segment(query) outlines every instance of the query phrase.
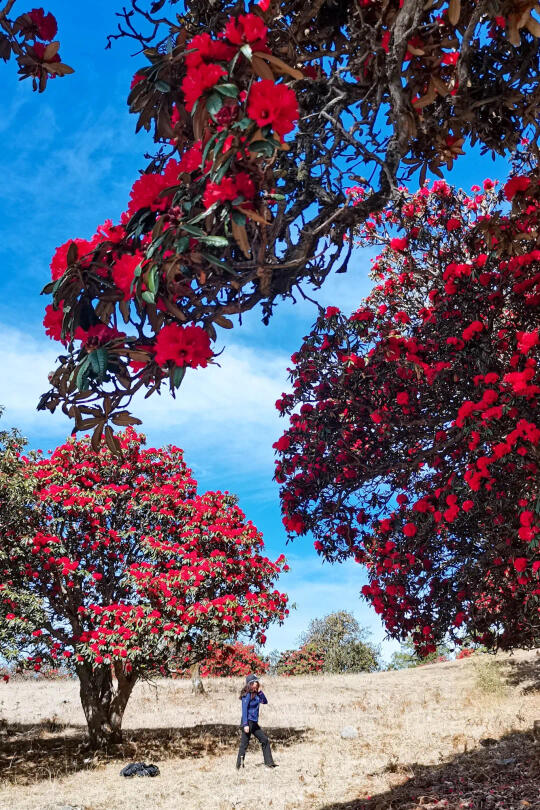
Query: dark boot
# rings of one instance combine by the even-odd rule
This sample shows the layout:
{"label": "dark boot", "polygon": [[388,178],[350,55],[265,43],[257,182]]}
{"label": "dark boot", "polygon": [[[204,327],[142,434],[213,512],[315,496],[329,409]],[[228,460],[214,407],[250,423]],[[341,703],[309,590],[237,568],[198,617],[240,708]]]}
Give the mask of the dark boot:
{"label": "dark boot", "polygon": [[243,755],[239,753],[237,757],[236,765],[236,769],[240,769],[241,767],[245,767],[244,764],[244,759],[245,759],[244,755]]}

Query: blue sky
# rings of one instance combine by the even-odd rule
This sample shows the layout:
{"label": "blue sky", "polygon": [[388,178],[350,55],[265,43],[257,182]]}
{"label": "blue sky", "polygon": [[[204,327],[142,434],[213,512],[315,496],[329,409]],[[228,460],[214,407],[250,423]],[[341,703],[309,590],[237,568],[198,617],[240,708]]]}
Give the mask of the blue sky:
{"label": "blue sky", "polygon": [[[145,134],[134,135],[135,119],[129,115],[125,101],[132,76],[141,60],[129,58],[136,48],[122,41],[105,51],[106,34],[115,29],[115,3],[108,0],[81,3],[53,0],[46,7],[58,17],[62,60],[75,67],[75,75],[50,82],[44,95],[33,94],[29,81],[18,83],[14,64],[1,65],[0,100],[3,115],[0,121],[0,195],[2,291],[0,298],[0,332],[2,339],[0,404],[6,405],[4,424],[20,426],[34,448],[50,449],[65,440],[72,427],[65,417],[34,410],[40,394],[48,388],[47,374],[54,366],[58,348],[44,335],[41,323],[46,300],[38,294],[49,278],[49,261],[56,247],[72,237],[89,237],[106,218],[117,220],[126,206],[130,189],[150,142]],[[237,493],[245,512],[263,532],[269,556],[285,553],[292,569],[279,583],[297,606],[283,627],[269,630],[266,649],[292,647],[311,619],[342,608],[353,612],[362,625],[369,628],[387,660],[398,644],[384,640],[384,631],[374,612],[358,598],[365,579],[362,569],[354,563],[332,566],[320,562],[308,538],[286,546],[280,517],[277,485],[273,481],[273,444],[284,428],[273,403],[287,387],[287,363],[317,314],[312,304],[283,302],[268,327],[261,324],[259,310],[246,315],[243,326],[228,332],[220,366],[188,373],[175,401],[166,395],[137,403],[133,409],[144,421],[143,429],[152,445],[171,443],[181,446],[199,481],[200,489],[226,489]],[[317,296],[322,305],[334,304],[349,312],[369,290],[369,257],[358,251],[347,274],[331,277]],[[470,153],[459,161],[449,180],[466,188],[488,176],[505,176],[504,163]]]}

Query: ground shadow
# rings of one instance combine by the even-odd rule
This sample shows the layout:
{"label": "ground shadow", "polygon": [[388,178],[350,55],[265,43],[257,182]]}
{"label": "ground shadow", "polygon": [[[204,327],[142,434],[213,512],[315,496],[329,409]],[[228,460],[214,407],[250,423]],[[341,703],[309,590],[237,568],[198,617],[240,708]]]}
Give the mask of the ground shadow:
{"label": "ground shadow", "polygon": [[[512,658],[507,659],[503,664],[503,671],[506,682],[513,686],[520,686],[522,694],[530,694],[536,692],[540,692],[540,655],[535,658],[527,660],[519,660]],[[540,719],[540,710],[538,711],[539,717],[534,719]]]}
{"label": "ground shadow", "polygon": [[[535,744],[532,732],[514,732],[498,740],[486,739],[478,749],[449,757],[439,765],[403,765],[393,762],[379,773],[391,772],[393,781],[398,782],[384,792],[346,802],[326,805],[320,810],[428,810],[463,810],[540,810],[540,748]],[[365,785],[358,785],[364,794],[370,790],[367,779]]]}
{"label": "ground shadow", "polygon": [[[233,756],[240,741],[240,730],[236,725],[216,724],[202,724],[190,727],[179,728],[125,729],[122,744],[113,746],[107,751],[92,752],[89,747],[85,726],[63,726],[49,722],[35,725],[11,724],[0,729],[0,778],[9,782],[32,783],[45,779],[62,777],[84,769],[93,769],[105,763],[114,762],[125,764],[130,761],[144,761],[156,763],[170,758],[196,758],[219,755],[228,752]],[[287,747],[304,740],[309,734],[307,730],[292,728],[264,727],[274,747]]]}

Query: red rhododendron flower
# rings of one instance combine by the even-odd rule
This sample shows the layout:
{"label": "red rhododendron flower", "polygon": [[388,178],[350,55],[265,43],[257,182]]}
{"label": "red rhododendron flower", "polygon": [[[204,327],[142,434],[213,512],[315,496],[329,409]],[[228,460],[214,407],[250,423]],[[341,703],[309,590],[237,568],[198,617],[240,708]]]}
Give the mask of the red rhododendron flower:
{"label": "red rhododendron flower", "polygon": [[451,217],[448,221],[446,225],[446,230],[449,232],[460,228],[461,224],[460,220],[459,219],[455,217]]}
{"label": "red rhododendron flower", "polygon": [[165,167],[163,174],[151,173],[146,173],[142,175],[135,181],[130,194],[130,201],[128,209],[130,217],[139,210],[143,208],[149,208],[154,211],[162,211],[166,209],[171,199],[167,197],[158,197],[163,190],[173,186],[178,182],[178,177],[180,170],[180,165],[177,160],[171,159]]}
{"label": "red rhododendron flower", "polygon": [[189,71],[181,84],[186,104],[187,111],[191,112],[196,102],[204,95],[206,91],[215,86],[222,77],[228,75],[222,66],[215,64],[209,64],[201,63],[197,70]]}
{"label": "red rhododendron flower", "polygon": [[411,537],[415,536],[417,532],[417,528],[415,524],[413,523],[408,523],[406,524],[405,524],[403,529],[404,533],[407,537]]}
{"label": "red rhododendron flower", "polygon": [[283,136],[292,130],[299,114],[297,98],[293,90],[283,84],[275,84],[271,79],[265,79],[253,84],[249,96],[247,112],[249,117],[256,121],[259,127],[270,125],[278,135]]}
{"label": "red rhododendron flower", "polygon": [[397,404],[402,405],[407,405],[409,402],[409,396],[408,392],[404,391],[402,391],[397,393],[396,400]]}
{"label": "red rhododendron flower", "polygon": [[402,251],[406,249],[408,245],[408,240],[407,236],[402,238],[392,238],[390,241],[390,245],[391,249],[398,251]]}
{"label": "red rhododendron flower", "polygon": [[234,177],[224,177],[220,183],[208,182],[203,197],[203,205],[207,209],[217,202],[233,201],[239,197],[243,197],[247,200],[252,200],[255,193],[255,189],[254,184],[250,176],[245,172],[240,172]]}
{"label": "red rhododendron flower", "polygon": [[43,8],[37,8],[28,12],[30,18],[37,29],[37,34],[39,38],[45,41],[49,41],[53,40],[57,33],[58,27],[56,19],[52,13],[45,14],[45,13]]}
{"label": "red rhododendron flower", "polygon": [[70,240],[57,248],[50,264],[51,274],[52,281],[55,281],[61,278],[67,268],[67,257],[70,246],[73,242],[77,246],[79,259],[87,255],[93,250],[94,246],[92,242],[82,239],[75,238]]}
{"label": "red rhododendron flower", "polygon": [[[225,35],[229,42],[239,46],[246,44],[265,46],[268,30],[262,19],[256,15],[249,13],[235,17],[230,17],[225,29]],[[260,47],[254,47],[254,50],[260,50]]]}
{"label": "red rhododendron flower", "polygon": [[459,53],[457,52],[448,53],[444,54],[441,60],[441,64],[448,65],[456,65],[459,57]]}
{"label": "red rhododendron flower", "polygon": [[289,517],[285,516],[282,520],[283,524],[287,531],[292,533],[301,534],[304,530],[304,523],[302,519],[297,517]]}
{"label": "red rhododendron flower", "polygon": [[504,187],[504,193],[507,200],[511,201],[514,197],[516,193],[525,191],[530,186],[530,178],[523,176],[517,176],[508,180]]}
{"label": "red rhododendron flower", "polygon": [[124,295],[124,300],[128,300],[133,297],[134,293],[132,287],[135,275],[135,270],[143,259],[143,255],[138,252],[133,255],[124,255],[118,259],[112,269],[112,277],[116,287],[122,291]]}
{"label": "red rhododendron flower", "polygon": [[90,327],[87,331],[79,327],[76,331],[74,337],[77,340],[81,340],[84,346],[97,346],[105,344],[117,339],[125,337],[125,333],[119,331],[114,327],[110,327],[104,324],[98,324]]}
{"label": "red rhododendron flower", "polygon": [[195,325],[183,326],[176,324],[168,324],[162,328],[156,339],[155,348],[155,361],[160,365],[171,362],[180,367],[188,366],[192,368],[201,367],[206,367],[208,361],[213,355],[210,346],[210,340],[208,335],[202,328]]}
{"label": "red rhododendron flower", "polygon": [[325,317],[328,319],[340,313],[340,309],[338,307],[332,306],[328,306],[326,309],[325,313]]}
{"label": "red rhododendron flower", "polygon": [[528,333],[524,332],[518,333],[518,351],[524,354],[528,353],[532,348],[540,343],[539,337],[539,333],[538,329]]}
{"label": "red rhododendron flower", "polygon": [[236,50],[221,40],[215,40],[207,33],[202,33],[194,37],[187,46],[189,51],[186,56],[185,61],[189,71],[196,71],[202,66],[221,61],[228,61],[234,57]]}
{"label": "red rhododendron flower", "polygon": [[43,324],[46,333],[52,340],[61,341],[61,337],[63,318],[64,317],[63,306],[63,299],[59,304],[58,308],[54,309],[53,305],[47,305],[45,308],[45,315],[43,320]]}
{"label": "red rhododendron flower", "polygon": [[527,558],[521,557],[520,558],[516,558],[514,561],[514,566],[517,572],[523,572],[526,570],[527,566]]}

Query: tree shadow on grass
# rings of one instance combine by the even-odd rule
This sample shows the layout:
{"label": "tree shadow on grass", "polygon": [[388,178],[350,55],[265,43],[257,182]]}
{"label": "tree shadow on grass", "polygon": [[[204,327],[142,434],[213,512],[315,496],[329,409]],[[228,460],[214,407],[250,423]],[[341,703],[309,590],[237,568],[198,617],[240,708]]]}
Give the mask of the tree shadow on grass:
{"label": "tree shadow on grass", "polygon": [[[240,730],[236,725],[216,724],[204,724],[181,728],[145,728],[124,730],[122,744],[112,746],[105,751],[91,752],[85,726],[61,725],[53,720],[34,725],[11,724],[0,729],[0,779],[21,784],[28,784],[51,778],[60,778],[85,769],[95,769],[101,765],[113,762],[125,764],[130,761],[145,761],[157,764],[165,759],[202,758],[236,753],[240,738]],[[288,747],[305,739],[310,734],[307,730],[292,728],[274,728],[265,726],[265,730],[274,746]]]}
{"label": "tree shadow on grass", "polygon": [[[477,749],[449,757],[439,765],[425,765],[417,763],[406,765],[394,762],[372,776],[384,777],[385,773],[393,784],[387,790],[368,797],[324,806],[320,810],[418,810],[516,810],[540,810],[540,748],[535,744],[532,732],[513,732],[498,740],[488,739],[481,741],[485,744]],[[361,786],[362,793],[371,792],[367,783]]]}
{"label": "tree shadow on grass", "polygon": [[[530,694],[536,692],[540,692],[540,655],[535,658],[527,660],[518,660],[511,658],[507,659],[504,663],[504,674],[506,682],[513,686],[520,686],[522,694]],[[538,713],[539,717],[534,719],[540,719],[540,708]]]}

